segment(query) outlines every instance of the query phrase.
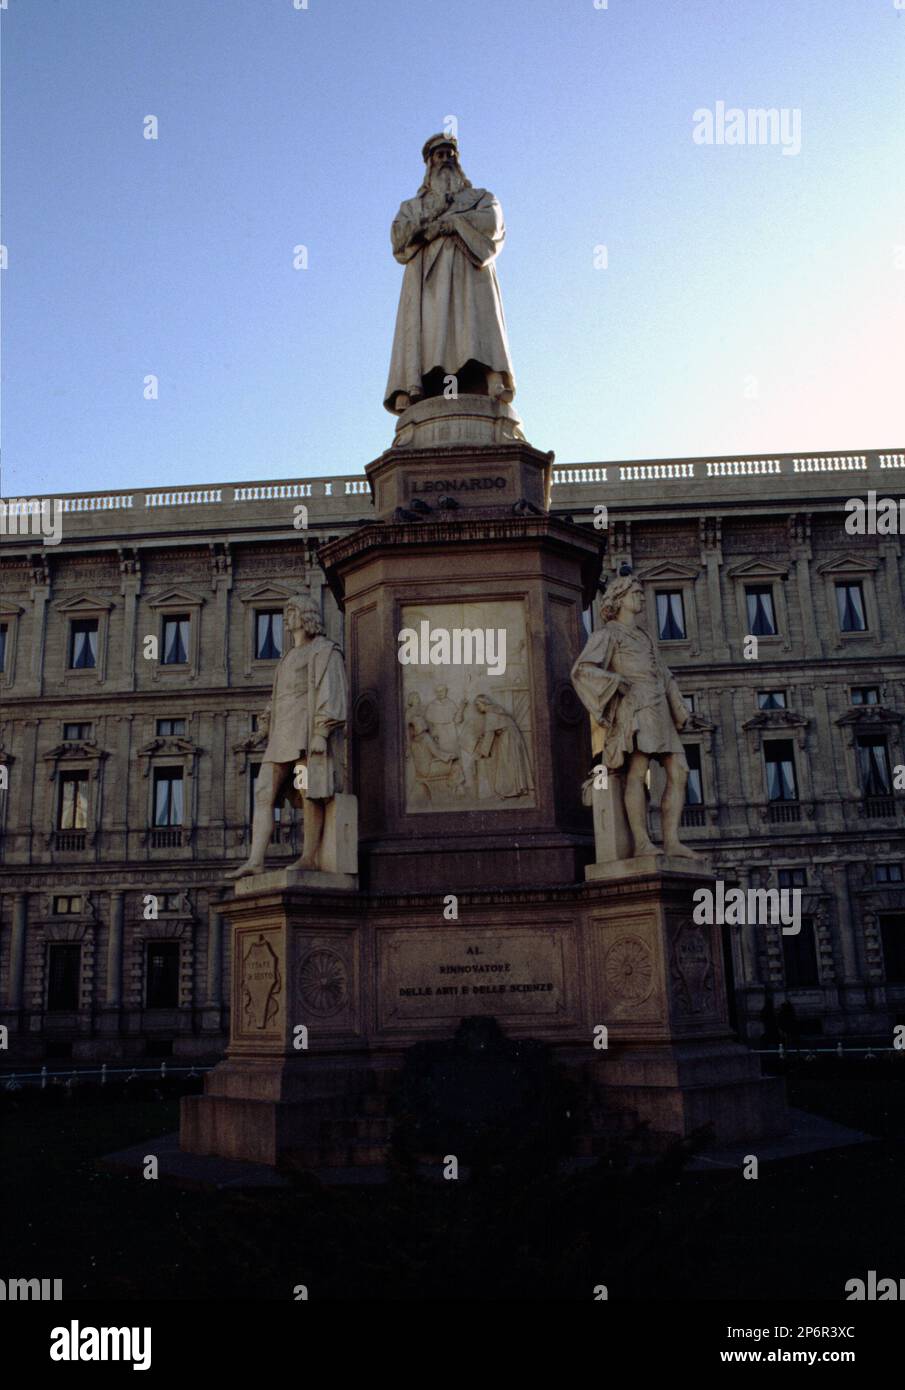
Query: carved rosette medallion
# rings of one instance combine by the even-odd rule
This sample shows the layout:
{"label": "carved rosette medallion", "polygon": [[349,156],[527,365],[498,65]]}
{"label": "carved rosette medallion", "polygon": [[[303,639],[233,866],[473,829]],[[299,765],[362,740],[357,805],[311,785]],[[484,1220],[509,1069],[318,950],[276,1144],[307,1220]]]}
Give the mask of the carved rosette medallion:
{"label": "carved rosette medallion", "polygon": [[636,936],[623,936],[611,945],[606,953],[604,961],[604,972],[609,992],[617,1002],[636,1007],[646,1001],[652,992],[654,983],[653,954],[647,942]]}
{"label": "carved rosette medallion", "polygon": [[348,997],[348,974],[345,962],[338,953],[327,947],[316,947],[303,957],[298,967],[298,1000],[307,1014],[323,1018],[334,1015],[346,1005]]}

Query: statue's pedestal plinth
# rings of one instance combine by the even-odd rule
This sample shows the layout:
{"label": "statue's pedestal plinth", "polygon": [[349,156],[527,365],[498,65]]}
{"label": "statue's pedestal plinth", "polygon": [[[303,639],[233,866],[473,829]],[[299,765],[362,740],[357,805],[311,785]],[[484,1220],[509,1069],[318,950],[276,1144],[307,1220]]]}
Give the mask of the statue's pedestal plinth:
{"label": "statue's pedestal plinth", "polygon": [[358,878],[356,874],[332,873],[324,871],[295,868],[291,867],[268,870],[256,875],[250,875],[236,881],[235,888],[236,895],[241,897],[291,888],[312,888],[350,891],[358,889]]}
{"label": "statue's pedestal plinth", "polygon": [[511,404],[492,400],[487,395],[464,394],[451,398],[443,396],[426,398],[409,407],[397,418],[393,448],[444,448],[454,445],[493,445],[524,441],[520,417]]}
{"label": "statue's pedestal plinth", "polygon": [[758,1057],[736,1041],[730,1032],[725,966],[720,926],[696,924],[693,917],[693,890],[714,885],[712,874],[693,860],[656,855],[588,867],[588,888],[594,902],[589,921],[589,959],[599,1023],[606,1025],[608,1047],[599,1053],[592,1072],[604,1104],[629,1112],[648,1125],[652,1135],[686,1136],[708,1125],[716,1142],[729,1143],[784,1132],[787,1126],[783,1081],[762,1076]]}
{"label": "statue's pedestal plinth", "polygon": [[604,863],[595,863],[585,866],[585,875],[588,880],[610,881],[636,878],[654,874],[688,875],[699,881],[701,877],[709,875],[709,865],[704,859],[669,855],[661,851],[653,854],[629,857]]}
{"label": "statue's pedestal plinth", "polygon": [[596,1138],[636,1122],[647,1125],[652,1149],[709,1125],[716,1142],[750,1141],[785,1129],[782,1081],[762,1078],[758,1058],[735,1040],[730,1032],[720,928],[693,922],[693,889],[714,881],[683,862],[683,872],[655,870],[565,886],[458,893],[458,920],[444,920],[436,893],[369,894],[246,880],[254,886],[224,907],[233,929],[232,1035],[227,1058],[206,1077],[204,1095],[183,1101],[181,1144],[188,1152],[325,1168],[386,1161],[394,1121],[393,1096],[406,1049],[426,1039],[452,1038],[464,1018],[496,1018],[506,1037],[547,1042],[559,1062],[577,1072],[588,1095]]}

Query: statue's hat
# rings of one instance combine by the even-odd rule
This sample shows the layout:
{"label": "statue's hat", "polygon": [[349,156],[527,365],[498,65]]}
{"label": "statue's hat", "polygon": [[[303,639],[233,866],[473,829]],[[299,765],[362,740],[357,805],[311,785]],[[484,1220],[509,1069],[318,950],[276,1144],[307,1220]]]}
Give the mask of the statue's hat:
{"label": "statue's hat", "polygon": [[422,150],[422,157],[424,162],[427,163],[433,149],[440,145],[447,145],[452,147],[458,156],[458,146],[457,137],[441,133],[430,137],[425,143]]}

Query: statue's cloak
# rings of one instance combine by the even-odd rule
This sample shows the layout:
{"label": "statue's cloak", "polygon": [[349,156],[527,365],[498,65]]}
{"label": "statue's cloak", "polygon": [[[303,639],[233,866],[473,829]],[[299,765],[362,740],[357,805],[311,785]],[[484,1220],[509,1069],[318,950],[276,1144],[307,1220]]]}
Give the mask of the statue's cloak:
{"label": "statue's cloak", "polygon": [[439,236],[430,242],[412,241],[425,209],[420,196],[402,203],[391,230],[393,256],[406,267],[398,309],[391,361],[384,403],[388,410],[395,411],[398,392],[421,394],[421,379],[437,367],[448,375],[457,375],[471,359],[489,370],[502,373],[508,390],[514,392],[515,385],[500,291],[493,263],[506,237],[500,203],[487,190],[466,188],[459,191],[445,216],[456,228],[455,235]]}
{"label": "statue's cloak", "polygon": [[[347,693],[342,654],[338,646],[322,634],[302,647],[290,647],[277,666],[270,707],[270,734],[262,761],[282,763],[306,760],[308,777],[307,796],[313,800],[327,799],[343,787],[343,754],[341,734],[347,718]],[[311,754],[311,740],[317,735],[327,740],[327,753]]]}
{"label": "statue's cloak", "polygon": [[[570,672],[573,686],[591,716],[592,750],[607,768],[618,771],[635,749],[656,758],[675,753],[687,771],[687,762],[678,732],[691,716],[669,668],[663,663],[649,634],[639,626],[629,627],[613,619],[592,634]],[[620,678],[629,682],[629,688],[621,694]]]}

